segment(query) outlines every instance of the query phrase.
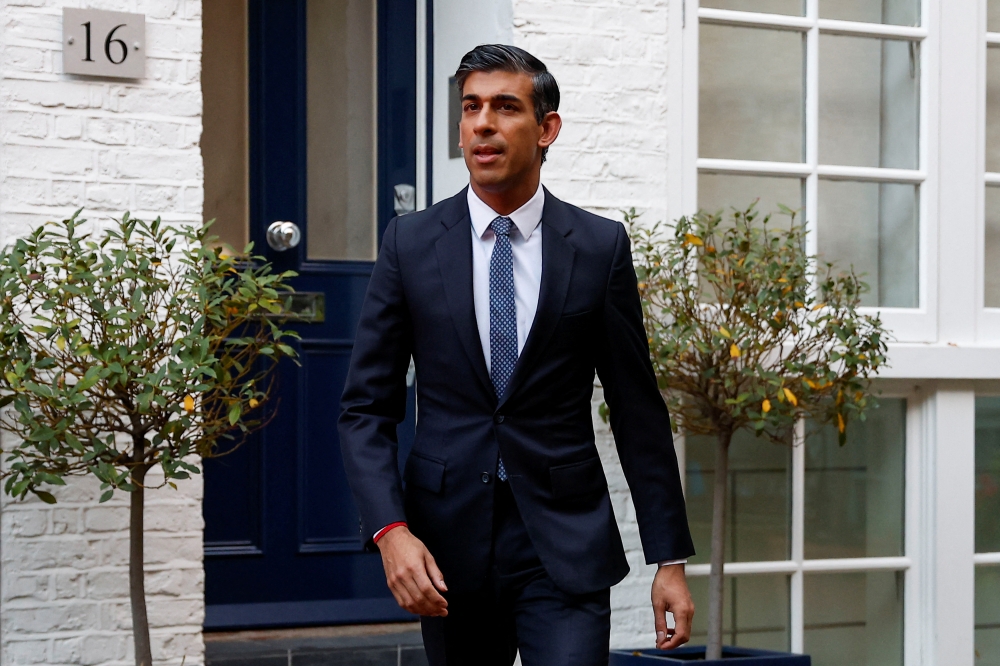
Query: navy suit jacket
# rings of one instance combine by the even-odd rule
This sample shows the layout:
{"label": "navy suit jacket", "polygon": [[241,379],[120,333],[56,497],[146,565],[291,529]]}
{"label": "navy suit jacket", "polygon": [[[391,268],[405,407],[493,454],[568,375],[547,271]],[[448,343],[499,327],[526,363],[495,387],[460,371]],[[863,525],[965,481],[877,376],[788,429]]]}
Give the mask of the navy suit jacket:
{"label": "navy suit jacket", "polygon": [[[623,225],[562,202],[545,191],[542,274],[537,313],[504,395],[496,397],[489,377],[474,312],[471,225],[465,190],[421,212],[393,219],[387,227],[364,302],[343,398],[339,434],[346,471],[360,512],[363,540],[388,524],[405,520],[434,556],[451,590],[476,590],[488,579],[491,553],[493,497],[498,453],[502,454],[511,489],[540,560],[555,584],[568,593],[585,593],[613,586],[629,572],[595,438],[592,405],[595,369],[602,384],[621,464],[630,487],[646,563],[689,557],[694,553],[667,412],[652,371],[628,237]],[[401,480],[398,472],[396,427],[405,415],[405,379],[411,355],[416,367],[417,417],[415,441]]]}

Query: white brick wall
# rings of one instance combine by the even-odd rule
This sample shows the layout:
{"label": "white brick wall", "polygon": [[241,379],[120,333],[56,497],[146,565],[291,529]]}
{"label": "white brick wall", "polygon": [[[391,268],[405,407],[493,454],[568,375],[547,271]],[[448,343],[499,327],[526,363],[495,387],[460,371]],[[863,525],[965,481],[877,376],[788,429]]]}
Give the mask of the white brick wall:
{"label": "white brick wall", "polygon": [[[82,206],[91,220],[128,211],[139,217],[160,216],[175,223],[200,222],[202,201],[200,55],[201,45],[200,0],[0,0],[0,244],[49,219],[60,219]],[[0,663],[11,666],[23,664],[132,664],[131,622],[127,586],[127,497],[123,495],[104,505],[97,505],[97,482],[82,478],[55,492],[60,503],[51,507],[36,501],[0,503]],[[156,664],[203,664],[201,629],[204,614],[202,552],[201,479],[181,482],[179,491],[161,490],[147,494],[146,584]],[[140,82],[82,79],[61,74],[61,7],[68,5],[144,13],[147,21],[147,76]]]}
{"label": "white brick wall", "polygon": [[[668,1],[660,0],[513,0],[515,43],[542,59],[558,81],[562,96],[560,111],[565,125],[542,170],[543,181],[558,197],[613,219],[621,219],[620,210],[635,206],[650,223],[667,215],[668,133],[668,49]],[[612,591],[613,620],[612,647],[649,647],[654,641],[650,589],[654,568],[645,564],[638,535],[635,514],[609,429],[597,416],[596,407],[601,400],[599,391],[595,401],[595,426],[598,446],[605,464],[615,510],[632,570],[629,576]]]}

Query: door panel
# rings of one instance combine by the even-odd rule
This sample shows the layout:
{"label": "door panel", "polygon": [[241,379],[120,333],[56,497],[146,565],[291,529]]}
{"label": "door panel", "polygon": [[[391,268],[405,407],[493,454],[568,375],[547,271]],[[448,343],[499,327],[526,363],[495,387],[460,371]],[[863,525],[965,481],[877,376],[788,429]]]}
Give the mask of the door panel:
{"label": "door panel", "polygon": [[[250,0],[248,15],[250,239],[277,269],[298,271],[292,282],[297,291],[323,295],[324,320],[291,324],[301,335],[299,364],[284,360],[278,370],[274,419],[239,452],[205,464],[206,630],[414,619],[397,607],[385,583],[380,556],[363,552],[358,517],[342,466],[336,422],[358,318],[380,236],[393,213],[394,185],[414,182],[416,169],[415,0],[380,0],[375,8],[362,0]],[[273,251],[264,241],[268,224],[280,220],[292,221],[302,229],[302,243],[284,252]],[[399,427],[401,467],[413,441],[414,401],[411,388],[407,418]]]}

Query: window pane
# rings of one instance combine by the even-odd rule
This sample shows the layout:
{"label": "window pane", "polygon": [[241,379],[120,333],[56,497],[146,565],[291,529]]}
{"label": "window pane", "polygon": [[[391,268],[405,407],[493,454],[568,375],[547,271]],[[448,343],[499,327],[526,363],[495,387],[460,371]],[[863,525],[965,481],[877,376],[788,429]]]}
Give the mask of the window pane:
{"label": "window pane", "polygon": [[203,98],[203,130],[200,141],[204,172],[204,221],[215,220],[211,232],[219,237],[219,242],[236,252],[242,252],[248,242],[249,231],[247,43],[247,3],[229,2],[214,2],[203,5],[203,54],[201,78]]}
{"label": "window pane", "polygon": [[[723,623],[724,629],[723,644],[744,647],[785,651],[790,649],[790,624],[789,577],[785,575],[749,575],[725,578]],[[707,635],[708,597],[708,577],[692,577],[687,580],[697,611],[693,620],[691,644],[705,644]]]}
{"label": "window pane", "polygon": [[[752,431],[739,431],[733,438],[730,449],[729,500],[726,518],[726,561],[786,560],[790,555],[791,479],[791,447],[774,444],[767,440],[754,438]],[[716,441],[712,437],[688,436],[686,440],[687,483],[686,488],[688,515],[697,553],[690,561],[694,563],[709,562]]]}
{"label": "window pane", "polygon": [[805,12],[804,0],[701,0],[700,7],[753,12],[803,16]]}
{"label": "window pane", "polygon": [[976,512],[976,553],[1000,552],[1000,397],[976,397],[976,471],[975,490]]}
{"label": "window pane", "polygon": [[919,26],[920,6],[919,0],[820,0],[819,9],[821,18],[909,26]]}
{"label": "window pane", "polygon": [[846,271],[852,267],[872,289],[862,297],[862,304],[867,306],[918,307],[918,191],[916,186],[905,184],[887,184],[821,180],[819,184],[819,216],[817,233],[819,253],[824,260],[835,262],[839,270]]}
{"label": "window pane", "polygon": [[990,567],[982,566],[976,568],[975,617],[975,640],[976,666],[1000,666],[1000,567]]}
{"label": "window pane", "polygon": [[819,157],[821,163],[858,166],[915,169],[918,165],[919,99],[918,46],[911,42],[825,35],[820,36]]}
{"label": "window pane", "polygon": [[804,37],[795,32],[702,24],[700,30],[699,153],[700,157],[795,162],[803,162],[804,106]]}
{"label": "window pane", "polygon": [[986,170],[990,172],[1000,172],[1000,48],[987,48],[987,94],[986,117]]}
{"label": "window pane", "polygon": [[803,206],[803,180],[791,178],[767,177],[704,173],[699,175],[698,186],[698,207],[712,213],[722,212],[724,217],[728,217],[734,208],[744,211],[753,202],[759,199],[757,210],[763,213],[777,213],[779,203],[793,210],[800,210]]}
{"label": "window pane", "polygon": [[1000,307],[1000,187],[987,187],[985,197],[985,292],[985,307]]}
{"label": "window pane", "polygon": [[836,428],[826,427],[808,433],[806,442],[804,554],[808,559],[899,556],[904,554],[904,481],[906,401],[902,399],[882,399],[878,408],[869,412],[866,420],[851,423],[848,429],[848,442],[843,446],[839,446]]}
{"label": "window pane", "polygon": [[988,0],[988,31],[993,32],[1000,32],[1000,0]]}
{"label": "window pane", "polygon": [[903,654],[903,608],[904,572],[878,572],[835,574],[811,574],[804,577],[804,652],[812,656],[812,666],[892,666],[902,664]]}
{"label": "window pane", "polygon": [[307,253],[310,259],[335,260],[347,259],[372,260],[375,256],[376,233],[374,207],[374,94],[374,3],[363,0],[310,0],[307,4],[307,229],[306,233]]}

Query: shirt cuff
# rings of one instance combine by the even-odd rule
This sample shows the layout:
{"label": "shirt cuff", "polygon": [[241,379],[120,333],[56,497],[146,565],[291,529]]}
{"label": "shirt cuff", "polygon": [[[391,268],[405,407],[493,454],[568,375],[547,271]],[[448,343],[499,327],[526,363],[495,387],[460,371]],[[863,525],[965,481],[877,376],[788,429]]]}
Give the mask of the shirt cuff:
{"label": "shirt cuff", "polygon": [[403,526],[407,526],[407,522],[396,522],[388,525],[376,532],[372,539],[373,543],[377,544],[380,538],[386,534],[389,531],[397,527]]}
{"label": "shirt cuff", "polygon": [[688,560],[686,559],[670,560],[662,561],[658,562],[658,567],[682,564],[686,564]]}

